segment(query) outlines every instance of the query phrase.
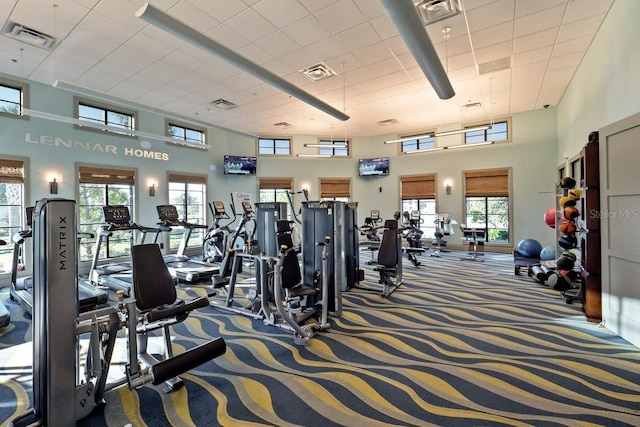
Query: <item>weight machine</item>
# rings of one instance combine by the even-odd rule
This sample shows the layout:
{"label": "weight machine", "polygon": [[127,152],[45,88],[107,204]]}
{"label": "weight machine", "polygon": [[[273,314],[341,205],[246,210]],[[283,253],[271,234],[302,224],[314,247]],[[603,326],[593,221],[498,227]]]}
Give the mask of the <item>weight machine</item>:
{"label": "weight machine", "polygon": [[[77,289],[78,285],[77,267],[76,210],[74,201],[61,199],[43,199],[36,204],[33,217],[34,261],[33,380],[33,407],[8,421],[9,427],[23,420],[29,420],[30,425],[70,426],[91,413],[94,409],[105,405],[105,391],[127,383],[131,389],[149,382],[156,385],[169,381],[169,392],[182,384],[174,377],[226,352],[226,344],[221,337],[176,356],[172,354],[170,347],[166,348],[167,358],[158,362],[146,353],[143,338],[138,346],[138,338],[153,329],[163,328],[165,332],[165,346],[171,345],[165,328],[186,318],[190,310],[207,304],[206,298],[164,305],[167,288],[175,291],[172,280],[165,266],[163,291],[159,291],[156,283],[135,280],[137,296],[142,286],[147,288],[142,301],[123,297],[124,292],[119,291],[119,299],[115,306],[79,314]],[[127,332],[128,360],[126,377],[111,383],[107,382],[109,367],[119,331],[126,328]],[[145,251],[140,254],[144,262],[139,272],[159,271],[158,265],[164,266],[159,247],[155,244],[150,244],[155,250],[155,258]],[[89,335],[83,375],[79,366],[81,359],[79,337]],[[154,306],[154,302],[161,302],[160,306]],[[138,315],[144,320],[138,322]]]}

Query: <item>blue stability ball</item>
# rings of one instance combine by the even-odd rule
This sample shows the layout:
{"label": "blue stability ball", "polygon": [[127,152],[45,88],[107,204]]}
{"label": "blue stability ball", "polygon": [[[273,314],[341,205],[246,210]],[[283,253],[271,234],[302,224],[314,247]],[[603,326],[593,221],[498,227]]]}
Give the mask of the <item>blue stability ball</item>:
{"label": "blue stability ball", "polygon": [[540,254],[542,250],[542,247],[541,243],[534,239],[524,239],[519,242],[517,248],[518,252],[523,256],[529,258],[539,258]]}
{"label": "blue stability ball", "polygon": [[551,244],[544,247],[540,252],[540,259],[543,261],[547,261],[556,259],[556,254],[555,245]]}

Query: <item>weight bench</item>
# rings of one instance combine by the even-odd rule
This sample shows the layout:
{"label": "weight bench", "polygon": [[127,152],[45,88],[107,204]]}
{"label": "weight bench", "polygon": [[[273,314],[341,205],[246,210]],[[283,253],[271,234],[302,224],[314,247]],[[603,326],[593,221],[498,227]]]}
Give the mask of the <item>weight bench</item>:
{"label": "weight bench", "polygon": [[[478,252],[478,245],[483,247],[486,234],[484,229],[480,229],[461,226],[461,230],[463,234],[463,239],[469,243],[469,252],[470,256],[466,257],[460,257],[461,260],[469,261],[484,262],[484,259],[477,257],[485,255]],[[473,248],[473,251],[470,249]]]}

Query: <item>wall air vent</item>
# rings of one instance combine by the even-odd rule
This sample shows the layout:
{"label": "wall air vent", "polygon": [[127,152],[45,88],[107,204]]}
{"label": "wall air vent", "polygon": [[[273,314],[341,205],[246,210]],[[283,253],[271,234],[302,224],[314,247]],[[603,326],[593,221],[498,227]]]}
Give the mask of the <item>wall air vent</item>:
{"label": "wall air vent", "polygon": [[414,4],[422,21],[425,26],[453,17],[461,13],[462,9],[459,0],[414,0]]}
{"label": "wall air vent", "polygon": [[229,110],[238,107],[238,105],[224,99],[216,99],[208,104],[220,110]]}
{"label": "wall air vent", "polygon": [[396,119],[385,119],[387,120],[378,121],[377,123],[381,126],[388,126],[393,125],[399,123]]}
{"label": "wall air vent", "polygon": [[325,64],[321,62],[321,63],[316,64],[299,71],[304,75],[311,80],[315,82],[321,80],[322,80],[333,76],[337,74],[329,67]]}
{"label": "wall air vent", "polygon": [[505,69],[511,68],[511,56],[505,57],[483,63],[477,65],[479,74],[485,74]]}
{"label": "wall air vent", "polygon": [[51,36],[36,30],[8,20],[1,31],[1,34],[19,41],[41,48],[48,50],[52,50],[56,43],[55,38]]}

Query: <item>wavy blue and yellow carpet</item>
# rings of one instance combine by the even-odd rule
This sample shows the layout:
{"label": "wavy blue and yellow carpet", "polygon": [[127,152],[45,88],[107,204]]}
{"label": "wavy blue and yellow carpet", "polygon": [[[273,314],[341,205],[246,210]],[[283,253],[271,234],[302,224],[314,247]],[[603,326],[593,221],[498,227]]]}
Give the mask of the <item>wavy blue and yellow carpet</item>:
{"label": "wavy blue and yellow carpet", "polygon": [[[578,306],[565,304],[559,294],[525,276],[515,276],[512,256],[486,253],[484,263],[459,261],[461,253],[451,252],[439,258],[422,257],[423,267],[415,268],[405,260],[405,284],[388,298],[381,298],[375,274],[365,264],[365,281],[344,294],[343,316],[332,320],[332,328],[312,339],[309,346],[296,346],[290,333],[240,315],[234,315],[209,307],[191,315],[188,320],[174,329],[177,352],[222,335],[228,345],[227,353],[181,376],[187,385],[170,395],[148,385],[133,391],[124,386],[106,393],[107,406],[78,423],[85,426],[360,426],[640,426],[640,350],[599,325],[587,322]],[[12,324],[0,332],[0,422],[30,407],[31,370],[20,353],[31,351],[29,344],[17,345],[30,338],[30,321],[15,304],[5,299],[12,312]],[[203,289],[193,288],[182,291],[188,294],[203,293]]]}

